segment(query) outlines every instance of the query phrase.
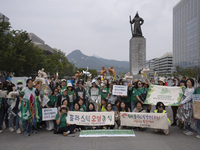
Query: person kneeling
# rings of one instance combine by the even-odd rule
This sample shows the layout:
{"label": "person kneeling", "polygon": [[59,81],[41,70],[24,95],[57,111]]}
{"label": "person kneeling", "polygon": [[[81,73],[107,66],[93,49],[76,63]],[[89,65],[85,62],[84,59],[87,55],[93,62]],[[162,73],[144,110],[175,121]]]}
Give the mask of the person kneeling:
{"label": "person kneeling", "polygon": [[[166,112],[164,104],[162,102],[158,102],[156,105],[156,111],[155,109],[154,113],[168,113]],[[165,135],[169,135],[169,128],[168,129],[164,130],[163,130],[165,134]],[[168,126],[169,127],[170,127],[171,124],[169,119],[167,116]],[[160,130],[157,129],[156,128],[154,132],[156,133]],[[168,115],[169,114],[167,114],[167,115]]]}
{"label": "person kneeling", "polygon": [[65,136],[76,136],[73,134],[69,134],[73,132],[76,127],[76,125],[75,124],[71,124],[67,123],[66,119],[68,110],[69,110],[67,106],[66,105],[62,105],[60,110],[58,114],[56,114],[55,121],[56,119],[56,123],[58,127],[58,133],[61,133]]}
{"label": "person kneeling", "polygon": [[[143,109],[142,104],[140,101],[137,101],[136,104],[136,106],[134,110],[133,111],[133,112],[138,113],[145,113],[147,112]],[[146,128],[140,127],[137,128],[142,131],[146,130]]]}

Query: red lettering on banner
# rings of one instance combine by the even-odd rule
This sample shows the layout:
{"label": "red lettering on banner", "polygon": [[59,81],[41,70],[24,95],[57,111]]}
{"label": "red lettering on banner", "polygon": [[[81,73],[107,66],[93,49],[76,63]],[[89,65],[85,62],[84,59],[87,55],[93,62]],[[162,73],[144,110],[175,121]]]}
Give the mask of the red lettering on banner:
{"label": "red lettering on banner", "polygon": [[96,116],[94,114],[92,117],[92,121],[91,119],[92,122],[96,122]]}
{"label": "red lettering on banner", "polygon": [[97,116],[97,122],[101,122],[101,116]]}

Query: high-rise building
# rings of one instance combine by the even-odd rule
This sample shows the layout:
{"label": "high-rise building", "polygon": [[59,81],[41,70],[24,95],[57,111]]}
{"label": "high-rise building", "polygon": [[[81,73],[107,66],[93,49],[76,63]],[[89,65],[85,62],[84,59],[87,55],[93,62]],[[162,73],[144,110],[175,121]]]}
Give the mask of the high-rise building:
{"label": "high-rise building", "polygon": [[0,22],[4,21],[5,22],[9,22],[9,18],[4,15],[5,14],[0,13]]}
{"label": "high-rise building", "polygon": [[184,68],[197,66],[200,67],[200,1],[198,0],[180,0],[180,2],[175,5],[173,9],[173,66],[179,66]]}
{"label": "high-rise building", "polygon": [[53,50],[49,45],[45,44],[45,42],[40,38],[33,33],[28,33],[28,40],[32,40],[32,42],[33,42],[35,46],[37,46],[42,49],[45,50],[47,55],[55,53],[53,51]]}

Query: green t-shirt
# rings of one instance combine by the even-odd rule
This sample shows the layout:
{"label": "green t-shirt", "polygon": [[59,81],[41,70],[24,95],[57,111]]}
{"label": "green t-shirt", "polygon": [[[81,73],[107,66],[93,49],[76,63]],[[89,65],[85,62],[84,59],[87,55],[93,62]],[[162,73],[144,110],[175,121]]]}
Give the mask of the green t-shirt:
{"label": "green t-shirt", "polygon": [[74,91],[68,91],[69,101],[70,104],[73,104],[74,100]]}
{"label": "green t-shirt", "polygon": [[196,87],[193,94],[200,94],[200,85],[198,88],[198,91]]}
{"label": "green t-shirt", "polygon": [[63,95],[65,90],[67,89],[67,86],[63,86],[60,93],[62,94],[60,95]]}
{"label": "green t-shirt", "polygon": [[81,106],[79,111],[84,112],[86,111],[86,107],[87,106],[83,105]]}
{"label": "green t-shirt", "polygon": [[[59,127],[67,127],[67,121],[66,123],[67,119],[66,121],[67,114],[61,114]],[[55,120],[58,120],[59,116],[59,114],[56,114]]]}
{"label": "green t-shirt", "polygon": [[139,96],[143,93],[147,93],[146,94],[148,93],[148,89],[147,89],[143,87],[141,88],[143,89],[136,89],[134,95],[135,96]]}
{"label": "green t-shirt", "polygon": [[50,95],[49,97],[50,101],[48,103],[49,108],[50,107],[54,107],[54,104],[58,101],[58,97],[56,96]]}
{"label": "green t-shirt", "polygon": [[102,105],[101,112],[107,111],[105,107],[103,106]]}
{"label": "green t-shirt", "polygon": [[110,88],[104,87],[103,88],[101,94],[101,99],[106,98],[107,98],[108,94],[110,90]]}
{"label": "green t-shirt", "polygon": [[137,101],[137,99],[135,95],[134,95],[136,88],[132,87],[131,86],[131,91],[133,91],[131,95],[131,102],[132,102],[136,103]]}

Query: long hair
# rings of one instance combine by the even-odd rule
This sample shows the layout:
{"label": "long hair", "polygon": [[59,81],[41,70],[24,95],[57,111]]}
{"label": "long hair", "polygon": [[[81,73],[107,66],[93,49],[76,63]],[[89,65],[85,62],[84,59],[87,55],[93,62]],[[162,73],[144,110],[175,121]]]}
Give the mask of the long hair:
{"label": "long hair", "polygon": [[162,103],[163,107],[163,110],[165,110],[165,106],[162,102],[158,102],[156,105],[156,109],[159,109],[157,108],[161,106]]}
{"label": "long hair", "polygon": [[[96,111],[95,108],[95,107],[94,103],[90,102],[89,103],[87,107],[87,112],[92,111]],[[92,105],[93,105],[93,110],[89,110],[89,106]]]}
{"label": "long hair", "polygon": [[119,112],[122,111],[121,104],[124,103],[125,105],[125,112],[128,112],[128,107],[124,101],[122,101],[119,106]]}

